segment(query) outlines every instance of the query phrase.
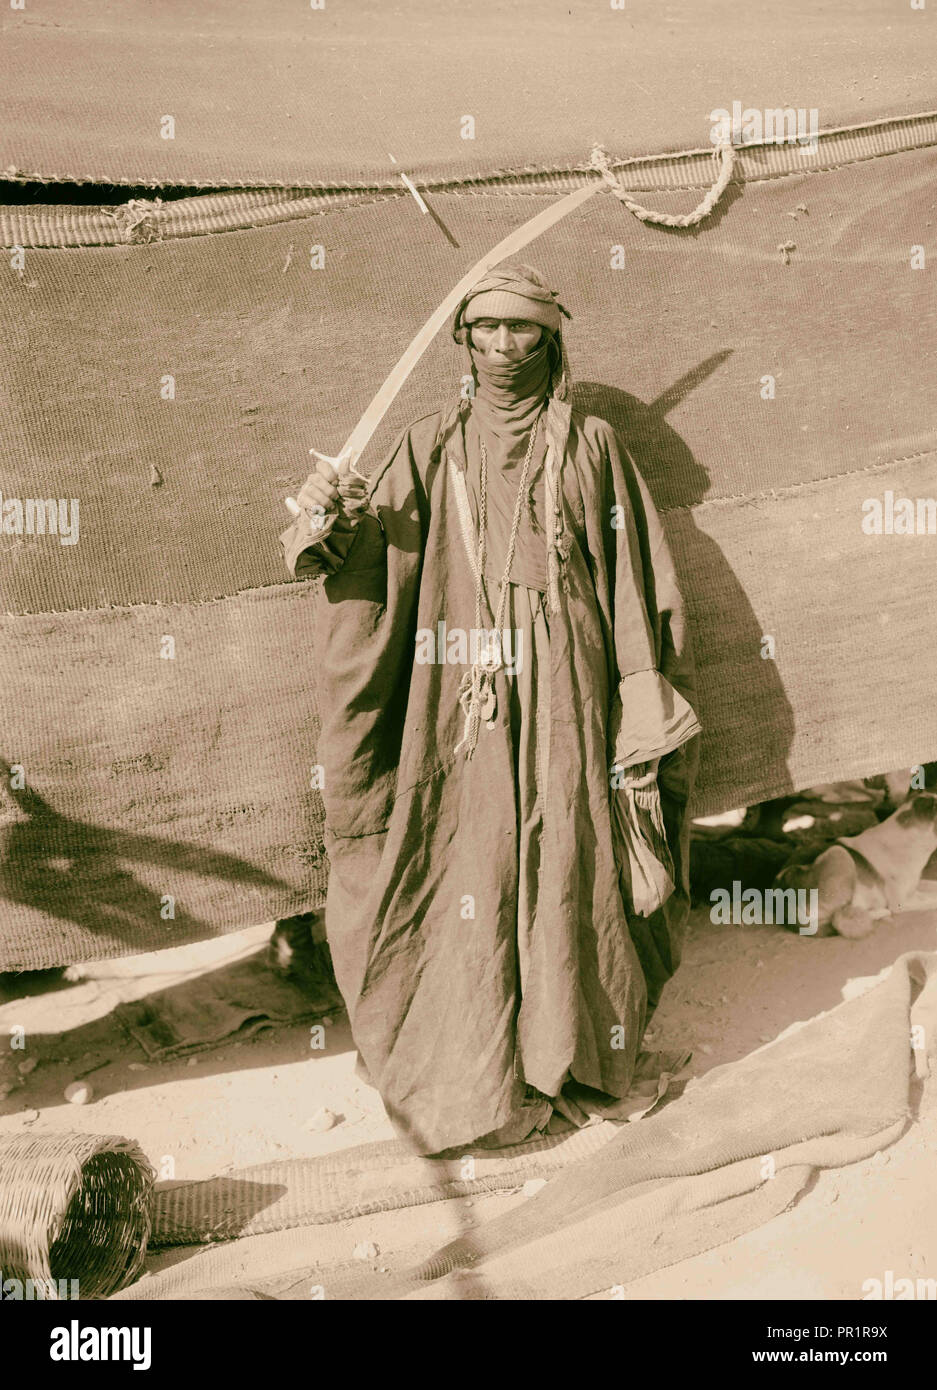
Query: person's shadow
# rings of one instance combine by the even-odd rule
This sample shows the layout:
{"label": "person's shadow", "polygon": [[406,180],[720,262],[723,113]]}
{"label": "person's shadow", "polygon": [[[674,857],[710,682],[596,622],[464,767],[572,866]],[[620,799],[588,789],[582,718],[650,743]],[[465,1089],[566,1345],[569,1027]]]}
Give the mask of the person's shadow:
{"label": "person's shadow", "polygon": [[695,524],[692,508],[704,500],[711,480],[683,440],[667,422],[666,415],[729,356],[727,349],[706,359],[648,404],[615,387],[588,381],[573,385],[571,403],[575,409],[609,420],[629,450],[661,514],[691,624],[698,681],[697,710],[703,730],[699,776],[692,809],[695,815],[713,813],[796,791],[788,771],[788,756],[794,733],[793,715],[774,660],[763,656],[764,637],[770,634],[755,615],[745,592],[718,545]]}
{"label": "person's shadow", "polygon": [[[166,946],[223,933],[225,926],[212,926],[184,909],[185,890],[178,877],[180,873],[220,879],[244,889],[289,888],[282,881],[236,856],[181,842],[135,832],[105,828],[56,812],[40,794],[27,786],[19,789],[11,784],[11,766],[0,757],[0,901],[17,905],[75,925],[115,945],[130,944],[145,950],[140,937],[142,923],[166,928]],[[160,887],[151,886],[156,875],[149,873],[150,885],[135,873],[135,866],[158,866]],[[174,895],[173,917],[164,917],[167,895]]]}

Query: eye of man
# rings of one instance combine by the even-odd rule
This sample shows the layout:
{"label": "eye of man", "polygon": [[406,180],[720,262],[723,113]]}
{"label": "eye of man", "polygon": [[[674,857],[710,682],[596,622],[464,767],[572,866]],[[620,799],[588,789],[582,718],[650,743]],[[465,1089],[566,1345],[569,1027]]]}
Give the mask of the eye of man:
{"label": "eye of man", "polygon": [[483,331],[496,331],[503,324],[511,333],[519,333],[533,330],[540,327],[530,321],[481,319],[475,321],[472,326]]}

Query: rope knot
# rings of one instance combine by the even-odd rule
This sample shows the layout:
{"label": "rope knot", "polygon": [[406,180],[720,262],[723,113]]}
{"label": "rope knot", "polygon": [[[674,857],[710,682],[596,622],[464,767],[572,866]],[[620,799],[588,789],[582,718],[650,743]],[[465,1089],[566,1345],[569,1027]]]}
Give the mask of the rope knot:
{"label": "rope knot", "polygon": [[730,181],[735,165],[736,151],[731,142],[724,142],[713,150],[713,157],[717,164],[718,173],[714,183],[697,207],[688,214],[666,214],[647,209],[630,198],[623,190],[618,178],[612,171],[612,163],[608,152],[599,144],[593,145],[590,155],[589,167],[599,172],[613,193],[633,215],[643,222],[669,227],[682,228],[696,225],[712,212]]}
{"label": "rope knot", "polygon": [[606,176],[609,176],[611,172],[611,160],[608,151],[601,145],[597,143],[592,146],[589,161],[589,166]]}
{"label": "rope knot", "polygon": [[152,200],[134,199],[116,207],[104,209],[105,213],[117,222],[122,240],[126,243],[148,243],[159,239],[161,234],[160,228],[159,211],[163,205],[163,200],[158,197]]}

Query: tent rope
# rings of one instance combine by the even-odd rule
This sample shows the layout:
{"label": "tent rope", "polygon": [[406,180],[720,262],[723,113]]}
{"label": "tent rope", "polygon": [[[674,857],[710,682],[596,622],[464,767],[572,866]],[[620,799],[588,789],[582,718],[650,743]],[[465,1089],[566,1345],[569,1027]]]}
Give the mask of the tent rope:
{"label": "tent rope", "polygon": [[610,157],[605,149],[598,145],[593,147],[590,158],[590,166],[599,172],[617,198],[641,221],[669,227],[688,227],[699,223],[712,212],[731,179],[735,164],[736,151],[730,143],[719,145],[713,153],[714,159],[720,162],[719,173],[714,183],[703,199],[693,211],[686,214],[669,214],[657,212],[646,208],[629,198],[622,188],[618,178],[612,171]]}
{"label": "tent rope", "polygon": [[131,199],[126,203],[110,208],[102,208],[103,213],[117,222],[122,241],[129,244],[146,243],[161,239],[160,217],[162,216],[163,201],[159,196],[152,200],[146,199]]}

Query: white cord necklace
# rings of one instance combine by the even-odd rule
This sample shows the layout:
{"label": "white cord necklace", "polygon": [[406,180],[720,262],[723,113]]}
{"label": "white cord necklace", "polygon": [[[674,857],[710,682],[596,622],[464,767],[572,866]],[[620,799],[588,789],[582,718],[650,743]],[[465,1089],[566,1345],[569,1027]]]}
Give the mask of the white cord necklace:
{"label": "white cord necklace", "polygon": [[487,544],[487,451],[484,441],[480,442],[481,473],[479,505],[479,531],[476,572],[473,639],[477,659],[462,678],[459,689],[459,700],[465,714],[463,735],[455,751],[466,747],[466,756],[470,758],[474,752],[481,722],[485,721],[489,729],[495,728],[496,701],[494,675],[502,667],[501,650],[502,629],[506,608],[508,580],[514,557],[527,480],[540,421],[539,413],[532,428],[519,483],[503,575],[499,583],[499,598],[494,630],[483,643],[481,620],[482,590]]}

